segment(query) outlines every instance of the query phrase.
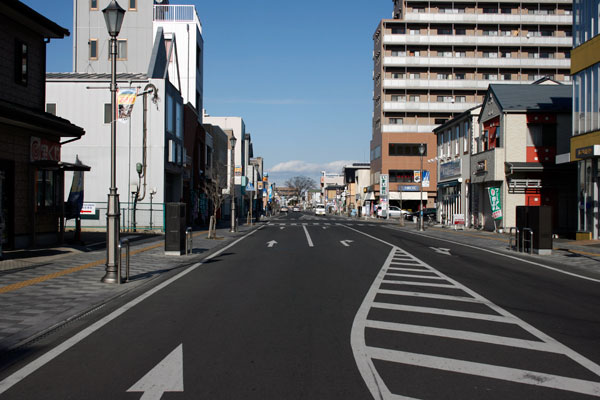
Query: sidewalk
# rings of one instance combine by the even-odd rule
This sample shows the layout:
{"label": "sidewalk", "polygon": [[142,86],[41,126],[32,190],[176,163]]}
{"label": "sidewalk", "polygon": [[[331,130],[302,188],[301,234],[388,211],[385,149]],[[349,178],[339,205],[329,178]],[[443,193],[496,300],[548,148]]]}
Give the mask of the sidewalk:
{"label": "sidewalk", "polygon": [[200,261],[207,256],[264,223],[260,222],[252,227],[243,225],[234,233],[230,233],[228,228],[217,229],[218,240],[208,240],[206,231],[193,232],[193,254],[189,256],[165,256],[164,251],[164,235],[122,234],[122,238],[131,237],[130,282],[119,285],[100,283],[105,271],[106,250],[104,246],[105,233],[84,233],[82,238],[86,244],[43,249],[18,251],[5,253],[5,259],[0,262],[0,355],[23,345],[69,321],[75,320],[80,316],[107,303],[117,297],[151,282],[162,274]]}

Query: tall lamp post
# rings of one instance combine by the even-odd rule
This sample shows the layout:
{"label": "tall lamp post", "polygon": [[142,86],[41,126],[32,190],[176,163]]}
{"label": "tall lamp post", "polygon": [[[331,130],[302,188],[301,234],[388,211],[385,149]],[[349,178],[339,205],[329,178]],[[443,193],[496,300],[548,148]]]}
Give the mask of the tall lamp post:
{"label": "tall lamp post", "polygon": [[420,214],[419,223],[419,231],[423,231],[424,230],[423,211],[423,190],[422,192],[423,186],[423,157],[425,150],[425,146],[422,142],[418,147],[419,152],[420,156],[420,211],[419,216]]}
{"label": "tall lamp post", "polygon": [[232,132],[232,136],[230,137],[231,153],[230,160],[231,158],[230,189],[231,211],[231,225],[230,232],[236,232],[236,215],[235,188],[234,177],[235,169],[234,171],[235,159],[235,147],[237,139],[235,137]]}
{"label": "tall lamp post", "polygon": [[115,0],[111,0],[111,2],[103,11],[105,21],[110,38],[111,74],[111,82],[110,86],[111,98],[111,184],[108,196],[107,225],[107,253],[106,272],[101,281],[105,283],[120,283],[120,278],[117,273],[117,268],[118,258],[117,248],[119,241],[120,228],[119,223],[120,216],[119,207],[119,197],[117,193],[116,180],[116,111],[117,97],[116,70],[117,48],[117,37],[120,31],[124,17],[125,11]]}

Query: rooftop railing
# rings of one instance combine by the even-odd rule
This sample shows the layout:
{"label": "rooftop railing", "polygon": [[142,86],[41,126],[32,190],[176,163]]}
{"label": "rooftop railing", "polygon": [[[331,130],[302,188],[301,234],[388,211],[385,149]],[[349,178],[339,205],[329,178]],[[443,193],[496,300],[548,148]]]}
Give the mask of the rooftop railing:
{"label": "rooftop railing", "polygon": [[170,22],[197,22],[201,29],[201,23],[194,5],[154,5],[153,21]]}

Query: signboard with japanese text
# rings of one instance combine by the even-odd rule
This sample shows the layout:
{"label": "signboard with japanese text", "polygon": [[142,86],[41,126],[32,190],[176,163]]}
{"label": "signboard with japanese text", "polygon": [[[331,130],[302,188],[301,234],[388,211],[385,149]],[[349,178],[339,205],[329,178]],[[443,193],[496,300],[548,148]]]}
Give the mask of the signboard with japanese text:
{"label": "signboard with japanese text", "polygon": [[117,101],[118,103],[118,118],[120,122],[127,122],[131,116],[132,111],[134,106],[137,95],[137,89],[129,88],[118,89]]}
{"label": "signboard with japanese text", "polygon": [[501,197],[500,188],[490,187],[488,189],[490,201],[492,216],[496,221],[503,218],[502,212]]}
{"label": "signboard with japanese text", "polygon": [[389,189],[389,175],[387,174],[381,174],[380,177],[380,197],[387,197],[389,192],[388,187]]}
{"label": "signboard with japanese text", "polygon": [[30,161],[61,161],[61,145],[57,142],[53,142],[37,137],[32,136],[30,142]]}

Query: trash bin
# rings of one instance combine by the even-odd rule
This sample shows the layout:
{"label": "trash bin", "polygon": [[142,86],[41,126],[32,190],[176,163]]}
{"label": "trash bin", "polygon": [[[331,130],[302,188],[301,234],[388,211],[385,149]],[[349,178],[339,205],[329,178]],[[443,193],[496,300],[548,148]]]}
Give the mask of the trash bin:
{"label": "trash bin", "polygon": [[185,254],[186,226],[186,203],[166,203],[165,228],[165,254],[170,255],[181,255]]}

